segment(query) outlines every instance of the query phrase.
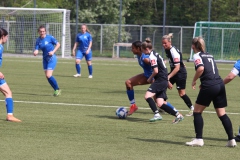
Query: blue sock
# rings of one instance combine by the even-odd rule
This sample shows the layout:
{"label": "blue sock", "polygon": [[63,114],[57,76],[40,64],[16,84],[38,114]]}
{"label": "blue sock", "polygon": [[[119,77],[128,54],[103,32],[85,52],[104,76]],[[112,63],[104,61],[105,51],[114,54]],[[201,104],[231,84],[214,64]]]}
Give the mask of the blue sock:
{"label": "blue sock", "polygon": [[56,80],[52,75],[49,79],[48,77],[48,81],[54,90],[58,90],[59,88]]}
{"label": "blue sock", "polygon": [[92,75],[93,69],[92,70],[92,65],[90,65],[89,67],[88,65],[89,75]]}
{"label": "blue sock", "polygon": [[135,103],[134,94],[134,90],[127,90],[128,100],[129,98],[130,104],[134,104]]}
{"label": "blue sock", "polygon": [[168,102],[165,104],[174,110],[177,111],[177,110],[171,103]]}
{"label": "blue sock", "polygon": [[6,98],[5,100],[7,112],[8,115],[9,113],[12,114],[13,112],[14,105],[13,104],[13,99],[11,98]]}
{"label": "blue sock", "polygon": [[77,64],[75,65],[77,73],[80,74],[81,72],[81,65],[79,64]]}

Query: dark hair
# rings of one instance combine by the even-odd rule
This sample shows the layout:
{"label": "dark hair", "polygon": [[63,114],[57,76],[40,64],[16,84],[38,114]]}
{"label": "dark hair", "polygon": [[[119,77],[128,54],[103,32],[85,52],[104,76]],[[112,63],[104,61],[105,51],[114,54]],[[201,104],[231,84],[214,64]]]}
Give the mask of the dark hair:
{"label": "dark hair", "polygon": [[0,38],[4,37],[2,36],[7,36],[8,34],[7,30],[3,29],[5,28],[0,28]]}
{"label": "dark hair", "polygon": [[145,40],[146,41],[142,43],[141,47],[145,49],[147,48],[152,49],[151,39],[150,38],[146,38]]}
{"label": "dark hair", "polygon": [[140,48],[141,51],[141,47],[142,43],[141,41],[136,41],[132,43],[132,47],[133,46],[136,48]]}
{"label": "dark hair", "polygon": [[46,32],[46,27],[44,25],[40,25],[42,26],[39,26],[38,31],[40,31],[40,29],[44,28]]}

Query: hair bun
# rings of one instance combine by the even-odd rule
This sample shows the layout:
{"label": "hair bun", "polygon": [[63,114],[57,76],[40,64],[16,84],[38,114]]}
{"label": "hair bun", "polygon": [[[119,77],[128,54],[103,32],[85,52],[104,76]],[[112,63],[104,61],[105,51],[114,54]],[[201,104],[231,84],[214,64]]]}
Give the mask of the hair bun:
{"label": "hair bun", "polygon": [[147,38],[146,37],[145,42],[150,43],[151,43],[151,39],[149,38]]}

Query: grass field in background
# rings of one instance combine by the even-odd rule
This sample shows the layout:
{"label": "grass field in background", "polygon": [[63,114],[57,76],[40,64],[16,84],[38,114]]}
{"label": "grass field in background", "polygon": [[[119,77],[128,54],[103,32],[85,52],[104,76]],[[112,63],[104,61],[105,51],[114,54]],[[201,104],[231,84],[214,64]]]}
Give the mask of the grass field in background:
{"label": "grass field in background", "polygon": [[[204,119],[204,139],[205,145],[202,147],[191,147],[185,146],[185,142],[191,140],[194,136],[193,117],[186,117],[183,121],[178,124],[172,124],[173,116],[163,114],[163,120],[156,122],[148,122],[153,115],[144,99],[144,95],[149,85],[139,86],[135,87],[135,97],[139,110],[131,116],[124,120],[118,119],[115,115],[115,110],[120,106],[130,107],[125,89],[125,80],[137,74],[142,73],[142,69],[139,67],[136,59],[124,59],[118,60],[114,59],[98,58],[93,58],[93,79],[88,79],[88,73],[85,61],[82,62],[82,77],[78,78],[74,78],[75,70],[74,59],[63,59],[59,58],[57,66],[54,72],[54,76],[57,80],[62,92],[61,97],[52,97],[53,92],[44,75],[42,68],[41,58],[26,58],[4,57],[1,70],[4,74],[5,78],[13,93],[15,108],[14,112],[15,116],[23,121],[22,123],[13,123],[5,121],[6,113],[4,97],[0,97],[0,159],[17,160],[120,160],[124,159],[133,160],[177,160],[192,159],[201,160],[216,159],[220,160],[231,159],[239,159],[239,147],[235,148],[226,148],[227,137],[220,120],[219,120],[214,112],[213,106],[210,106],[203,115]],[[239,105],[239,79],[237,78],[227,85],[228,106],[227,111],[232,121],[234,129],[234,133],[236,133],[239,125],[240,110]],[[182,99],[178,96],[176,88],[172,90],[168,90],[168,101],[172,104],[185,115],[188,110]],[[186,62],[188,74],[187,88],[186,91],[194,104],[199,90],[191,90],[191,81],[195,72],[194,67],[192,62]],[[218,64],[219,71],[223,79],[230,71],[233,64]],[[201,84],[198,80],[197,85]]]}

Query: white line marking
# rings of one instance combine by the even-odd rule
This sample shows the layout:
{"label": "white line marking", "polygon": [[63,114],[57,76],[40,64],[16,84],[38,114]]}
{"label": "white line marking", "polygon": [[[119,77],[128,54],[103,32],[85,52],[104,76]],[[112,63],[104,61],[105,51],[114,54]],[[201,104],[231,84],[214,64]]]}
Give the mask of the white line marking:
{"label": "white line marking", "polygon": [[[73,106],[79,106],[94,107],[110,108],[117,108],[121,106],[114,106],[98,105],[82,104],[76,104],[66,103],[62,103],[46,102],[41,102],[25,101],[13,101],[16,103],[20,103],[35,104],[39,104],[54,105],[58,105]],[[138,107],[138,109],[145,110],[150,110],[150,108],[146,108]],[[227,114],[238,115],[240,115],[240,113],[235,113],[227,112]],[[203,111],[206,113],[215,113],[217,112],[211,111]],[[179,110],[177,111],[189,112],[189,110]],[[5,100],[0,100],[1,102],[5,102]],[[130,107],[126,107],[124,108],[128,108]]]}

